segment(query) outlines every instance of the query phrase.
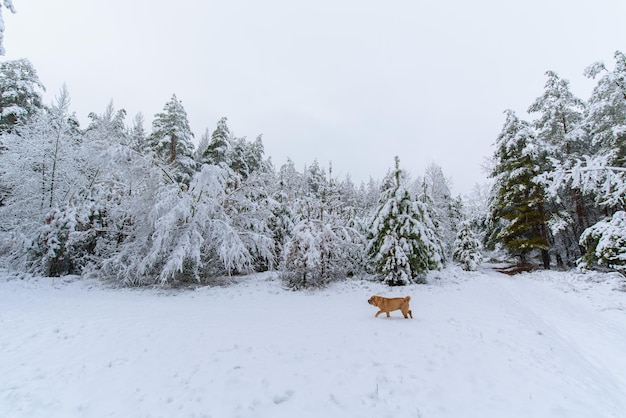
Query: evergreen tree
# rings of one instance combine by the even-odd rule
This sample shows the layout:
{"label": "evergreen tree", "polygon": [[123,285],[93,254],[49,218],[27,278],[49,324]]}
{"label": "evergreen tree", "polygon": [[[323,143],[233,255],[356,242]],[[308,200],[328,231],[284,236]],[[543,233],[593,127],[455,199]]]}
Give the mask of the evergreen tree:
{"label": "evergreen tree", "polygon": [[[2,14],[2,4],[0,4],[0,55],[5,55],[5,50],[3,44],[5,26],[4,21]],[[16,13],[12,0],[3,0],[4,5],[7,9],[13,13]]]}
{"label": "evergreen tree", "polygon": [[145,148],[146,144],[147,136],[144,126],[144,115],[140,112],[138,112],[133,120],[133,125],[130,130],[129,137],[129,144],[134,151],[140,151]]}
{"label": "evergreen tree", "polygon": [[164,162],[168,164],[173,168],[175,179],[180,182],[188,183],[192,175],[196,168],[196,164],[193,158],[194,147],[192,142],[193,134],[190,129],[186,112],[174,93],[172,97],[165,105],[162,113],[156,114],[153,122],[152,133],[148,139],[148,147]]}
{"label": "evergreen tree", "polygon": [[28,59],[20,59],[13,61],[7,61],[0,63],[0,133],[5,132],[10,132],[17,123],[25,121],[31,117],[43,108],[41,91],[45,91],[45,88],[38,78],[36,71]]}
{"label": "evergreen tree", "polygon": [[90,182],[90,171],[83,156],[83,139],[74,115],[69,112],[69,94],[64,86],[54,104],[44,111],[38,113],[25,124],[17,126],[13,133],[5,134],[6,148],[0,159],[0,188],[7,191],[0,209],[0,222],[10,245],[4,249],[10,264],[35,270],[39,273],[55,274],[55,267],[50,270],[45,266],[53,266],[44,260],[52,260],[56,257],[62,258],[60,251],[62,240],[63,233],[52,239],[40,239],[47,225],[53,224],[61,228],[65,221],[52,222],[66,217],[57,215],[79,198],[79,194]]}
{"label": "evergreen tree", "polygon": [[213,133],[211,135],[210,141],[203,152],[202,159],[202,163],[217,165],[221,163],[227,163],[228,152],[231,147],[231,134],[227,124],[227,118],[224,117],[218,121],[217,126]]}
{"label": "evergreen tree", "polygon": [[526,263],[533,250],[540,250],[544,268],[549,268],[549,253],[547,221],[547,215],[544,208],[545,196],[543,187],[537,180],[539,169],[538,161],[542,159],[541,150],[537,147],[536,136],[530,124],[519,119],[511,110],[506,112],[506,121],[496,143],[496,149],[494,157],[495,165],[490,175],[495,181],[493,188],[491,207],[491,216],[494,227],[489,238],[495,242],[501,243],[511,255],[519,257],[522,263]]}
{"label": "evergreen tree", "polygon": [[592,78],[598,78],[598,82],[588,101],[589,105],[585,117],[585,122],[588,127],[592,143],[595,148],[595,154],[610,155],[609,165],[616,167],[626,167],[626,54],[616,50],[614,57],[616,62],[614,71],[609,71],[602,62],[594,63],[585,70],[585,76]]}
{"label": "evergreen tree", "polygon": [[424,283],[423,274],[430,270],[441,269],[444,257],[441,245],[425,204],[415,199],[402,183],[403,172],[399,167],[399,160],[396,156],[395,168],[383,183],[390,186],[384,193],[378,209],[370,225],[370,239],[368,247],[368,251],[372,258],[376,272],[381,275],[383,281],[390,285],[404,285],[417,282]]}
{"label": "evergreen tree", "polygon": [[450,190],[450,185],[451,181],[445,177],[442,168],[438,165],[432,164],[427,167],[424,179],[424,189],[422,196],[428,200],[427,206],[430,210],[431,219],[435,222],[438,235],[439,235],[444,246],[446,257],[451,256],[454,248],[454,240],[462,218],[462,201],[459,199],[453,199]]}
{"label": "evergreen tree", "polygon": [[289,238],[285,244],[283,253],[282,276],[288,286],[294,289],[322,286],[333,280],[357,273],[361,267],[363,258],[360,251],[364,240],[361,234],[355,229],[346,225],[341,215],[342,210],[336,181],[332,177],[332,170],[328,180],[316,162],[306,172],[308,194],[301,197],[297,202],[299,209],[295,224]]}
{"label": "evergreen tree", "polygon": [[617,271],[626,276],[626,212],[622,211],[616,211],[611,218],[597,223],[583,232],[580,238],[581,245],[585,247],[587,251],[581,259],[578,267],[591,269],[597,266],[603,266]]}
{"label": "evergreen tree", "polygon": [[102,116],[92,112],[88,116],[91,121],[85,132],[85,136],[89,139],[94,139],[99,140],[108,139],[110,143],[122,143],[126,144],[128,141],[128,136],[125,124],[126,111],[122,109],[115,111],[113,104],[111,100]]}
{"label": "evergreen tree", "polygon": [[[548,71],[544,92],[528,109],[528,113],[537,113],[539,117],[533,122],[537,138],[538,145],[544,152],[544,161],[537,161],[543,171],[550,172],[554,170],[556,161],[560,165],[570,166],[573,161],[583,155],[589,153],[588,141],[583,125],[585,103],[573,95],[569,88],[569,81],[560,78],[555,72]],[[589,226],[589,206],[592,202],[586,202],[580,189],[572,187],[568,190],[564,190],[552,199],[547,206],[552,215],[549,221],[552,236],[554,241],[550,243],[558,264],[562,266],[566,263],[572,265],[581,254],[578,244],[578,238],[584,229]]]}
{"label": "evergreen tree", "polygon": [[476,271],[482,260],[481,247],[480,242],[476,237],[470,227],[468,222],[463,222],[456,236],[454,247],[453,260],[461,264],[462,268],[467,271]]}

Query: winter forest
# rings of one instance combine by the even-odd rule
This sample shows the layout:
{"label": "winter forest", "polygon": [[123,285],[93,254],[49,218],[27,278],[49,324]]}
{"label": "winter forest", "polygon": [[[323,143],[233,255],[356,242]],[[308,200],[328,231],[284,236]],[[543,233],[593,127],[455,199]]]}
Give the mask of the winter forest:
{"label": "winter forest", "polygon": [[626,56],[618,50],[611,67],[597,61],[583,71],[597,83],[587,101],[573,96],[567,80],[548,70],[545,87],[528,109],[531,121],[505,110],[503,127],[495,142],[488,170],[490,185],[478,185],[470,196],[451,197],[449,180],[438,165],[431,165],[420,175],[412,175],[396,156],[385,177],[360,184],[334,176],[331,163],[326,168],[314,160],[300,171],[290,160],[277,168],[265,154],[261,135],[254,140],[234,135],[226,117],[195,137],[181,100],[174,94],[153,117],[149,129],[142,113],[131,118],[111,104],[88,115],[89,123],[82,127],[71,107],[71,95],[64,86],[50,105],[42,102],[44,87],[28,59],[0,63],[0,266],[44,276],[83,275],[130,286],[210,282],[217,277],[272,270],[292,289],[322,286],[338,279],[373,275],[391,286],[425,282],[427,272],[440,269],[447,263],[459,263],[465,270],[475,270],[486,255],[515,264],[515,269],[599,269],[626,272]]}

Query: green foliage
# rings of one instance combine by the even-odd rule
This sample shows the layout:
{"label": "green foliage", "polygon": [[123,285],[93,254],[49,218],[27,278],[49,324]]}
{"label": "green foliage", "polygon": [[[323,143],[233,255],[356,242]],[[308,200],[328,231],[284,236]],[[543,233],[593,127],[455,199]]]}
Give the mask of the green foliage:
{"label": "green foliage", "polygon": [[188,183],[193,173],[196,169],[196,163],[193,157],[194,147],[192,142],[193,134],[190,129],[187,117],[187,114],[181,103],[174,94],[170,100],[166,103],[162,112],[156,114],[153,122],[152,133],[148,139],[147,144],[148,150],[155,152],[158,158],[163,162],[170,165],[173,170],[175,179],[179,182]]}
{"label": "green foliage", "polygon": [[617,211],[610,219],[596,223],[596,224],[584,231],[580,238],[580,244],[586,248],[586,252],[579,262],[579,267],[584,268],[592,268],[595,266],[604,266],[616,270],[626,276],[626,212],[622,211]]}
{"label": "green foliage", "polygon": [[528,123],[517,118],[513,111],[507,111],[506,121],[496,143],[495,165],[490,177],[495,178],[491,206],[491,216],[494,227],[489,238],[502,244],[511,255],[520,257],[520,261],[525,262],[529,254],[534,250],[541,250],[545,266],[549,247],[547,236],[546,214],[544,209],[545,195],[543,187],[536,179],[539,172],[537,161],[541,159],[542,150],[537,147],[535,133]]}
{"label": "green foliage", "polygon": [[28,59],[19,59],[19,60],[0,62],[0,133],[6,132],[10,132],[17,123],[26,121],[43,108],[41,92],[46,90],[38,78],[36,71]]}
{"label": "green foliage", "polygon": [[457,234],[454,246],[453,260],[460,263],[463,269],[467,271],[475,271],[478,267],[482,260],[481,247],[479,240],[475,236],[473,232],[470,228],[469,223],[465,222],[461,226]]}
{"label": "green foliage", "polygon": [[371,257],[375,270],[381,277],[384,282],[392,286],[426,282],[423,275],[430,270],[439,270],[442,266],[444,257],[442,247],[428,212],[426,205],[414,198],[402,184],[402,171],[399,167],[399,161],[396,156],[395,169],[383,184],[389,185],[389,189],[384,192],[378,209],[370,225],[370,229],[368,252]]}

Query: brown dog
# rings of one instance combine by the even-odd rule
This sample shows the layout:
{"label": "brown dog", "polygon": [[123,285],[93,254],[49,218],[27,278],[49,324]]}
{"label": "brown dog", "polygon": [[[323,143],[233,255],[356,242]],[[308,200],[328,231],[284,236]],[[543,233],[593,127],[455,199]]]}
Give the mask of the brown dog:
{"label": "brown dog", "polygon": [[384,312],[388,318],[390,315],[390,311],[401,310],[404,318],[408,318],[407,313],[413,319],[412,312],[409,308],[410,308],[409,304],[411,297],[407,296],[403,298],[387,298],[380,296],[374,296],[371,297],[368,301],[368,303],[381,309],[376,313],[375,317]]}

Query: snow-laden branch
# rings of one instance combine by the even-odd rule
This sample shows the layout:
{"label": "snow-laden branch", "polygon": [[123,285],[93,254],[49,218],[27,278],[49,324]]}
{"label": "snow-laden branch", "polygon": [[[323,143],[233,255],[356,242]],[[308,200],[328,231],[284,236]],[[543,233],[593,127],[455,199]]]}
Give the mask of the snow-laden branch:
{"label": "snow-laden branch", "polygon": [[[0,3],[0,55],[5,55],[5,50],[3,46],[3,42],[5,26],[4,21],[2,14],[2,6]],[[12,2],[12,0],[4,0],[3,2],[5,7],[10,11],[13,13],[17,13]]]}
{"label": "snow-laden branch", "polygon": [[610,166],[613,155],[601,155],[596,157],[584,156],[584,160],[575,160],[573,166],[569,168],[560,164],[561,163],[553,159],[554,170],[539,176],[548,186],[548,191],[555,195],[559,189],[566,187],[576,188],[587,194],[595,195],[599,204],[606,206],[624,206],[626,202],[626,168],[622,167]]}

